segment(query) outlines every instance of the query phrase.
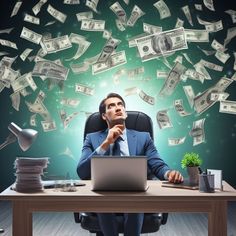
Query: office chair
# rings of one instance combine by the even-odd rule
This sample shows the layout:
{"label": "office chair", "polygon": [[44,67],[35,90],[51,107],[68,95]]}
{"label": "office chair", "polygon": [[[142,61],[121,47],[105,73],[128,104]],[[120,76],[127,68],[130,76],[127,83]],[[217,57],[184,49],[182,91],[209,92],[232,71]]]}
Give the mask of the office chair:
{"label": "office chair", "polygon": [[[133,111],[127,111],[126,128],[141,131],[149,132],[152,139],[153,139],[153,126],[151,118],[143,112]],[[168,213],[144,213],[144,219],[141,233],[151,233],[155,232],[159,230],[160,226],[166,224],[168,216]],[[91,233],[96,233],[96,236],[103,236],[99,225],[98,220],[96,213],[74,213],[74,218],[76,223],[80,223],[82,228],[87,230]],[[100,116],[99,112],[95,112],[88,117],[85,124],[84,135],[84,140],[88,133],[96,132],[100,130],[103,130],[107,128],[107,124]],[[124,233],[123,224],[123,215],[118,213],[117,214],[118,229],[119,233]],[[147,178],[150,179],[156,178],[148,169]]]}

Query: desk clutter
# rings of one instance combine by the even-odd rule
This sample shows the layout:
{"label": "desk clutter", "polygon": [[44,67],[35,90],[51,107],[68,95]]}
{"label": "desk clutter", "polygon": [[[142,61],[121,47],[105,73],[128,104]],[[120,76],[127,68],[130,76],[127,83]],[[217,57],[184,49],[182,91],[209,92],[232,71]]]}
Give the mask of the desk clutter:
{"label": "desk clutter", "polygon": [[48,157],[39,158],[35,158],[17,157],[14,163],[14,167],[16,170],[15,174],[16,178],[16,180],[13,188],[14,188],[15,191],[28,193],[29,192],[38,192],[43,190],[43,183],[41,177],[42,174],[43,176],[43,169],[47,168],[47,166],[49,162]]}

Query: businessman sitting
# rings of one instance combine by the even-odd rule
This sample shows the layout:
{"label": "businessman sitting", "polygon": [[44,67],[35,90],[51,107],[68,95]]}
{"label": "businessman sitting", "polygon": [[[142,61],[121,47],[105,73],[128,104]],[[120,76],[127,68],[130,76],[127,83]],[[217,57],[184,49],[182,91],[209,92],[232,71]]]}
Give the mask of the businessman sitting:
{"label": "businessman sitting", "polygon": [[[167,180],[174,183],[179,183],[183,181],[183,177],[177,170],[171,170],[165,162],[161,159],[157,150],[154,145],[149,133],[126,129],[125,122],[127,115],[125,108],[125,102],[119,94],[113,93],[109,93],[106,98],[102,100],[99,106],[99,111],[102,119],[106,121],[108,128],[107,130],[91,133],[86,136],[82,150],[82,155],[77,167],[77,173],[81,179],[91,179],[91,174],[90,165],[92,156],[97,155],[116,155],[116,146],[119,145],[120,156],[128,155],[135,156],[147,156],[148,167],[156,177],[162,180]],[[124,213],[124,236],[139,236],[141,232],[144,215],[143,213]],[[97,213],[100,226],[104,236],[118,236],[117,222],[114,213]]]}

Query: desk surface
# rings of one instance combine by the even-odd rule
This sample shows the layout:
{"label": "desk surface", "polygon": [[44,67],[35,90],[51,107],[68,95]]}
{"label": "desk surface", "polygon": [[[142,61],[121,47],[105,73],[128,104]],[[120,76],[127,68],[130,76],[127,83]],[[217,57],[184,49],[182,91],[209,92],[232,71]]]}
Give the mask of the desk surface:
{"label": "desk surface", "polygon": [[180,198],[182,202],[184,198],[189,199],[191,196],[191,199],[206,200],[210,197],[216,200],[222,200],[227,199],[227,201],[236,201],[236,190],[227,183],[228,182],[223,181],[223,191],[217,191],[214,193],[202,193],[197,190],[193,190],[176,188],[162,187],[161,185],[161,181],[152,181],[148,181],[149,189],[145,192],[128,192],[118,191],[114,192],[108,191],[91,191],[91,181],[80,181],[86,184],[84,186],[80,186],[76,187],[77,192],[64,192],[59,189],[55,190],[56,189],[45,189],[44,191],[36,193],[20,193],[13,190],[9,187],[0,194],[0,200],[25,200],[29,199],[39,200],[51,198],[53,201],[65,199],[66,196],[68,200],[69,199],[79,199],[84,201],[94,199],[103,201],[112,200],[115,198],[119,199],[121,201],[131,201],[135,199],[137,201],[154,200],[158,198],[158,201],[164,200],[167,201],[168,199],[178,201]]}

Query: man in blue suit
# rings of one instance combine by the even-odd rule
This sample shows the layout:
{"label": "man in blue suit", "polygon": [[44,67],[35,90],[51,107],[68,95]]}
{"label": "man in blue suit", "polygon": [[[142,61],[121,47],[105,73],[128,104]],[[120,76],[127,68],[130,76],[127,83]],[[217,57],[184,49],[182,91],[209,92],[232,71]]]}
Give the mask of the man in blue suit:
{"label": "man in blue suit", "polygon": [[[91,133],[86,136],[82,151],[82,156],[78,164],[77,171],[78,174],[81,179],[87,179],[91,178],[91,170],[90,165],[92,156],[97,155],[112,155],[113,151],[114,143],[118,141],[119,143],[121,157],[122,155],[143,156],[147,156],[148,167],[156,177],[162,180],[167,180],[174,183],[179,183],[183,181],[183,176],[177,171],[171,170],[165,162],[161,159],[157,150],[149,133],[126,129],[125,122],[127,115],[125,108],[125,103],[122,97],[118,94],[114,93],[109,93],[106,98],[102,100],[99,107],[99,111],[103,120],[105,120],[108,126],[107,130]],[[144,214],[142,213],[126,213],[124,216],[124,236],[139,236],[141,232]],[[111,213],[97,213],[100,226],[104,236],[118,236],[117,223],[116,225],[115,214]]]}

